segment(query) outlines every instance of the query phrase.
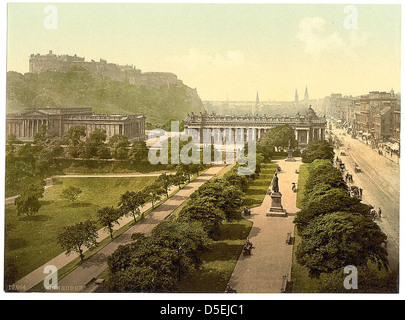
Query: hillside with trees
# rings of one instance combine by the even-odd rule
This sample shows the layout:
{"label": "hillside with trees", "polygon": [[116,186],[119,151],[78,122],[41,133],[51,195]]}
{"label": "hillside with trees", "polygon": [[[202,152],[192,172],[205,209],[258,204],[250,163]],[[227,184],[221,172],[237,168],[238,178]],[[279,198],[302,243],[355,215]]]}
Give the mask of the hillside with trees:
{"label": "hillside with trees", "polygon": [[185,85],[178,86],[170,85],[149,89],[144,86],[138,87],[127,82],[115,81],[100,75],[95,76],[83,71],[53,72],[49,71],[37,74],[29,73],[23,74],[12,72],[7,72],[7,113],[21,113],[27,108],[42,108],[51,107],[70,108],[91,107],[95,113],[104,114],[142,114],[146,116],[147,122],[155,126],[165,125],[170,120],[182,120],[191,112],[199,112],[203,110],[202,103],[197,94]]}

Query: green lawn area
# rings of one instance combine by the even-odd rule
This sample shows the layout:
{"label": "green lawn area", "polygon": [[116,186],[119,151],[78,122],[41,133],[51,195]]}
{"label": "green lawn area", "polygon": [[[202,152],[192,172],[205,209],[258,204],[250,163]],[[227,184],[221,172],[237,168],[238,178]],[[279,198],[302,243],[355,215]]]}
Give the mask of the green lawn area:
{"label": "green lawn area", "polygon": [[299,170],[298,189],[296,203],[297,208],[303,209],[303,203],[306,180],[307,180],[309,173],[309,164],[304,164],[300,166]]}
{"label": "green lawn area", "polygon": [[[14,205],[7,205],[5,209],[6,227],[5,252],[6,258],[15,259],[16,264],[20,278],[37,268],[64,251],[56,242],[56,237],[61,228],[87,219],[95,220],[97,210],[105,206],[117,206],[121,194],[128,190],[137,191],[153,183],[157,177],[120,177],[118,178],[67,178],[55,179],[52,187],[46,189],[44,197],[41,201],[42,205],[37,215],[29,217],[23,216],[17,216]],[[63,189],[70,186],[77,186],[83,191],[79,198],[73,205],[67,200],[62,199],[60,195]]]}
{"label": "green lawn area", "polygon": [[258,179],[254,180],[250,185],[245,195],[244,200],[243,206],[251,207],[256,207],[261,205],[264,199],[278,165],[275,163],[262,163],[261,173]]}

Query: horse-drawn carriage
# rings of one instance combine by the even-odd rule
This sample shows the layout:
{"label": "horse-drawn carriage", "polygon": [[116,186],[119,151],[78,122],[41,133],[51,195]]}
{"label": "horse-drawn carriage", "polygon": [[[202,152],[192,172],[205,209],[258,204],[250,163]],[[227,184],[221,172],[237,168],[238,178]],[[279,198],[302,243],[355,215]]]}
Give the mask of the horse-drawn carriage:
{"label": "horse-drawn carriage", "polygon": [[355,172],[355,173],[359,173],[362,172],[361,167],[360,169],[357,163],[355,163],[355,170],[354,168]]}
{"label": "horse-drawn carriage", "polygon": [[360,199],[362,198],[362,191],[359,187],[355,186],[351,186],[349,189],[350,195],[353,197]]}

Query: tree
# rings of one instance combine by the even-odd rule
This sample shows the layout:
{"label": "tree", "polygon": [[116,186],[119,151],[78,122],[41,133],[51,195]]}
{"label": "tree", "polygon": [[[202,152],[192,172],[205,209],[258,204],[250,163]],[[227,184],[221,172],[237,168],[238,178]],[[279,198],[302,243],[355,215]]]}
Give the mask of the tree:
{"label": "tree", "polygon": [[291,141],[291,146],[294,150],[299,145],[295,138],[295,133],[293,128],[288,125],[281,125],[271,128],[257,143],[257,151],[263,155],[266,160],[270,160],[276,151],[278,152],[282,149],[287,149]]}
{"label": "tree", "polygon": [[310,142],[307,147],[302,153],[302,162],[306,163],[310,163],[317,159],[324,159],[332,161],[334,158],[334,151],[332,146],[325,140],[317,140]]}
{"label": "tree", "polygon": [[380,269],[388,266],[387,250],[383,245],[387,239],[386,235],[382,232],[378,225],[373,222],[369,219],[358,213],[338,212],[334,212],[313,219],[301,234],[302,240],[297,250],[297,261],[308,269],[311,277],[318,277],[322,273],[330,273],[349,265],[362,266],[370,262],[376,263]]}
{"label": "tree", "polygon": [[157,184],[152,184],[144,189],[143,191],[145,194],[145,201],[151,201],[152,205],[153,210],[154,208],[155,202],[157,201],[166,193],[164,188]]}
{"label": "tree", "polygon": [[18,215],[24,214],[30,216],[36,214],[39,210],[41,206],[39,199],[43,197],[44,189],[43,185],[36,183],[31,183],[24,188],[21,192],[20,196],[15,199],[16,210]]}
{"label": "tree", "polygon": [[199,198],[205,198],[208,202],[207,198],[211,202],[225,214],[227,221],[231,220],[236,217],[242,204],[242,199],[243,193],[236,187],[230,184],[230,182],[223,178],[219,179],[211,180],[199,187],[198,190],[191,195],[191,199],[195,201]]}
{"label": "tree", "polygon": [[58,242],[66,252],[67,255],[71,254],[71,252],[75,252],[79,254],[81,260],[83,261],[84,257],[82,247],[85,246],[90,250],[94,249],[97,245],[97,241],[98,235],[96,226],[90,221],[88,220],[84,222],[75,223],[75,225],[64,227],[62,231],[58,235],[57,240]]}
{"label": "tree", "polygon": [[343,273],[344,269],[333,271],[335,272],[329,274],[325,277],[321,276],[318,289],[319,293],[394,293],[398,293],[398,274],[394,272],[387,274],[383,274],[383,275],[376,270],[372,269],[366,265],[358,268],[358,288],[354,290],[344,288],[344,282],[347,274]]}
{"label": "tree", "polygon": [[107,292],[164,292],[173,291],[176,287],[177,268],[174,262],[178,253],[173,249],[162,246],[155,241],[154,237],[146,237],[137,241],[121,247],[112,254],[108,259],[110,275],[105,286]]}
{"label": "tree", "polygon": [[201,263],[201,253],[205,251],[208,239],[206,234],[199,223],[189,223],[173,221],[165,221],[155,228],[149,236],[137,238],[137,241],[118,248],[108,259],[108,263],[110,274],[105,287],[108,292],[168,292],[176,289],[176,283],[180,280],[182,276],[199,267]]}
{"label": "tree", "polygon": [[145,141],[138,141],[134,142],[129,153],[129,159],[136,165],[143,164],[147,162],[148,160],[148,156],[149,150],[147,146]]}
{"label": "tree", "polygon": [[239,188],[241,191],[246,192],[249,186],[249,184],[251,180],[250,176],[243,175],[239,175],[237,172],[237,170],[233,170],[226,174],[225,176],[226,180],[232,185]]}
{"label": "tree", "polygon": [[187,177],[187,178],[190,183],[192,172],[192,170],[191,165],[183,164],[185,163],[181,163],[176,166],[176,173],[181,174]]}
{"label": "tree", "polygon": [[196,222],[200,223],[205,231],[208,235],[212,236],[218,231],[221,224],[224,218],[224,214],[215,204],[215,200],[211,198],[201,197],[196,198],[191,201],[185,206],[182,208],[178,215],[178,222]]}
{"label": "tree", "polygon": [[105,207],[97,211],[97,215],[99,223],[108,230],[110,235],[111,239],[113,239],[113,227],[115,224],[119,224],[119,220],[121,216],[121,212],[115,208],[113,207]]}
{"label": "tree", "polygon": [[106,159],[110,157],[110,153],[105,143],[107,137],[104,129],[100,129],[96,128],[95,130],[91,132],[88,138],[86,139],[85,144],[85,149],[84,156],[87,158],[93,158]]}
{"label": "tree", "polygon": [[134,218],[134,222],[136,222],[136,214],[140,212],[139,208],[143,206],[145,203],[145,193],[142,191],[126,191],[125,193],[121,195],[119,204],[118,205],[121,211],[124,215],[132,214],[133,218]]}
{"label": "tree", "polygon": [[165,191],[167,199],[169,196],[169,192],[168,194],[169,189],[173,184],[173,180],[172,175],[168,175],[165,173],[163,173],[157,178],[156,183],[158,185],[164,189]]}
{"label": "tree", "polygon": [[62,139],[62,143],[67,144],[68,146],[66,151],[68,155],[69,155],[74,158],[76,158],[80,156],[83,151],[84,144],[83,140],[86,136],[86,128],[83,126],[73,126],[63,135]]}
{"label": "tree", "polygon": [[126,135],[117,134],[113,136],[109,140],[108,144],[111,149],[112,149],[112,157],[116,159],[127,159],[128,157],[128,152],[129,154],[128,148],[130,145],[130,143]]}
{"label": "tree", "polygon": [[305,189],[306,199],[308,199],[315,188],[324,185],[328,185],[332,188],[340,188],[344,190],[348,189],[347,185],[343,179],[341,173],[337,168],[333,167],[331,163],[327,160],[314,160],[309,167],[309,175],[305,185]]}
{"label": "tree", "polygon": [[[332,188],[326,183],[315,188],[306,202],[303,209],[296,214],[294,222],[300,232],[315,218],[321,215],[339,211],[350,212],[356,212],[360,213],[364,216],[367,217],[370,211],[369,205],[364,204],[358,199],[350,196],[347,191],[340,188]],[[317,191],[322,190],[324,191]]]}
{"label": "tree", "polygon": [[43,146],[49,143],[49,138],[47,135],[47,128],[45,124],[42,124],[38,133],[37,132],[34,138],[34,144]]}
{"label": "tree", "polygon": [[72,186],[69,187],[62,190],[61,197],[71,201],[72,205],[74,202],[82,192],[82,191],[80,188]]}
{"label": "tree", "polygon": [[172,181],[174,185],[177,185],[181,190],[181,185],[185,183],[188,180],[186,176],[180,173],[177,173],[172,176]]}
{"label": "tree", "polygon": [[200,254],[206,250],[205,246],[208,241],[207,235],[200,223],[196,222],[188,223],[176,221],[165,221],[156,227],[152,232],[152,236],[155,242],[161,246],[177,252],[173,262],[177,269],[177,280],[180,281],[182,276],[188,273],[192,270],[198,269],[201,263]]}

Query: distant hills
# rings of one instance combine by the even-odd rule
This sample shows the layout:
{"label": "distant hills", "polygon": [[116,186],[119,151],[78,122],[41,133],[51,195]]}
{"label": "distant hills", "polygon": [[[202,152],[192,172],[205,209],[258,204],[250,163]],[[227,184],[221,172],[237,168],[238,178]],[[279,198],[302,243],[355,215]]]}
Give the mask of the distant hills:
{"label": "distant hills", "polygon": [[39,73],[29,73],[23,74],[11,71],[7,73],[7,113],[21,113],[27,108],[66,107],[92,107],[95,113],[106,114],[144,114],[147,118],[147,122],[155,126],[162,126],[170,120],[182,120],[191,112],[197,113],[204,110],[203,105],[196,91],[181,83],[175,85],[167,84],[159,87],[141,86],[132,84],[127,81],[116,81],[100,74],[95,75],[82,70],[72,70],[67,72],[46,71]]}

